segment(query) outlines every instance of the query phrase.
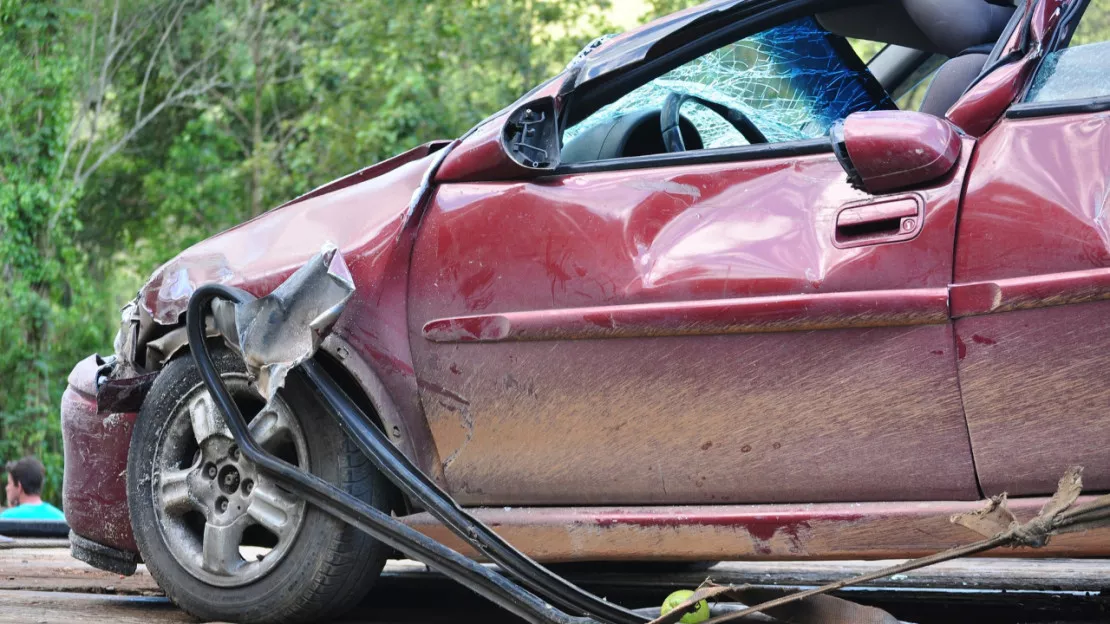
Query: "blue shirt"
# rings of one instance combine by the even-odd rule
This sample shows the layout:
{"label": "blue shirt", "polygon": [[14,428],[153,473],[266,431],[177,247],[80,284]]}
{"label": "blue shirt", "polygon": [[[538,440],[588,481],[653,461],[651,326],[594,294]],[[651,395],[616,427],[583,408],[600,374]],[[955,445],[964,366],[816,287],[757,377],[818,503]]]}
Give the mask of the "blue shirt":
{"label": "blue shirt", "polygon": [[7,520],[65,520],[63,512],[56,507],[46,502],[38,504],[23,504],[16,507],[7,509],[0,514],[0,519]]}

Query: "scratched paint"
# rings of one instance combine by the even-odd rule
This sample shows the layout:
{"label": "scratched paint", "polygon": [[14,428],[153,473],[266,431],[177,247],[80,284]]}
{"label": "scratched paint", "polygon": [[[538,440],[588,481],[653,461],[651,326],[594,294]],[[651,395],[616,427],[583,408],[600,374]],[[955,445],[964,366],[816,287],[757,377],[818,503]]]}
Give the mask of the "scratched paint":
{"label": "scratched paint", "polygon": [[1110,161],[1093,155],[1110,151],[1110,116],[1102,113],[1003,120],[981,140],[969,181],[958,233],[952,304],[956,321],[959,374],[974,455],[984,493],[1043,494],[1054,491],[1059,474],[1072,465],[1083,465],[1090,488],[1110,489],[1110,449],[1104,444],[1109,396],[1103,373],[1110,365],[1110,333],[1106,321],[1110,291],[1110,217],[1103,205],[1110,191]]}
{"label": "scratched paint", "polygon": [[[410,282],[409,334],[424,407],[450,492],[464,504],[658,504],[837,500],[968,499],[977,495],[953,360],[932,354],[950,352],[953,339],[947,321],[947,288],[951,277],[957,203],[971,149],[967,145],[953,174],[921,192],[926,223],[916,238],[898,243],[840,249],[833,244],[838,211],[870,196],[851,187],[833,154],[759,161],[573,175],[523,182],[442,184],[425,215],[414,251]],[[465,411],[443,391],[466,400]]]}
{"label": "scratched paint", "polygon": [[97,415],[94,381],[97,365],[94,355],[79,363],[70,379],[70,385],[63,395],[61,403],[62,426],[65,433],[63,506],[69,526],[89,539],[108,546],[133,552],[137,550],[131,528],[127,504],[125,471],[127,455],[136,414],[110,414],[102,417]]}
{"label": "scratched paint", "polygon": [[986,494],[1036,495],[1054,492],[1059,475],[1072,466],[1083,466],[1085,487],[1089,491],[1110,490],[1110,445],[1106,445],[1110,388],[1105,382],[1105,371],[1110,370],[1110,340],[1106,336],[1110,302],[1095,302],[957,319],[956,329],[966,347],[959,365],[961,388],[980,481]]}

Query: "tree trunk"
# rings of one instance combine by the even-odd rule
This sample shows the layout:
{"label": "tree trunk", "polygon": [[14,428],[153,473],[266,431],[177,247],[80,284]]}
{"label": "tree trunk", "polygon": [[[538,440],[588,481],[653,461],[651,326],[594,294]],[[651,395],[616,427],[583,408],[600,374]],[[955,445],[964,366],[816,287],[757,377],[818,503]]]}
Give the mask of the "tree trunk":
{"label": "tree trunk", "polygon": [[262,174],[262,148],[263,138],[262,134],[263,112],[262,100],[266,77],[262,73],[262,44],[265,14],[265,2],[257,2],[255,6],[257,23],[252,34],[250,45],[252,61],[254,72],[254,90],[252,123],[250,147],[251,184],[250,195],[251,217],[256,217],[264,211],[263,203]]}

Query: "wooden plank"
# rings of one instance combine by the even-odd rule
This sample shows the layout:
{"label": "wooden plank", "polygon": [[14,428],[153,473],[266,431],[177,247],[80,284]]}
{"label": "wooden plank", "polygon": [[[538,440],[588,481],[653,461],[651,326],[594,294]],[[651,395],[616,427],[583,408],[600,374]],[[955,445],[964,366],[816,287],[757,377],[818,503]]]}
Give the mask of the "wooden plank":
{"label": "wooden plank", "polygon": [[128,577],[100,570],[70,557],[68,549],[50,548],[14,548],[0,551],[0,590],[34,590],[68,592],[103,593],[126,595],[152,596],[161,595],[160,590],[143,565],[139,566],[136,574]]}
{"label": "wooden plank", "polygon": [[175,608],[167,599],[158,597],[99,595],[50,591],[1,591],[0,596],[0,624],[72,624],[76,622],[95,624],[172,624],[198,621]]}
{"label": "wooden plank", "polygon": [[[968,558],[948,562],[868,583],[870,587],[927,589],[1061,591],[1096,592],[1110,590],[1110,559],[1042,559]],[[573,580],[592,585],[621,587],[626,586],[646,587],[683,585],[694,586],[708,577],[720,583],[796,586],[820,585],[845,578],[875,571],[902,561],[898,560],[874,561],[741,562],[720,563],[706,570],[667,570],[659,565],[638,567],[636,571],[607,571],[605,564],[592,565],[578,573],[573,568],[565,574]]]}
{"label": "wooden plank", "polygon": [[[556,570],[574,580],[596,586],[633,587],[653,587],[697,584],[708,576],[720,582],[777,585],[817,585],[891,565],[894,561],[846,561],[756,562],[722,562],[708,569],[693,569],[682,564],[615,564],[597,563],[554,566]],[[871,586],[899,588],[1006,590],[1088,591],[1096,592],[1110,589],[1110,559],[1044,559],[970,558],[948,562],[875,582]],[[67,549],[11,549],[0,551],[0,590],[16,589],[149,595],[160,595],[160,590],[141,564],[135,575],[128,577],[98,570],[70,557]],[[384,572],[385,578],[400,581],[428,580],[436,583],[441,577],[417,561],[389,561]]]}
{"label": "wooden plank", "polygon": [[[922,576],[925,571],[881,583],[894,589],[861,589],[845,595],[889,610],[900,618],[925,624],[967,624],[988,621],[1019,621],[1035,612],[1061,622],[1096,622],[1110,605],[1106,598],[1033,592],[992,592],[989,587],[1030,587],[1028,579],[1052,576],[1075,588],[1082,581],[1092,587],[1108,584],[1108,561],[1056,560],[973,559],[938,566],[934,579]],[[0,592],[0,624],[16,623],[173,624],[193,621],[156,593],[152,580],[143,568],[130,582],[70,559],[66,550],[18,549],[0,552],[0,579],[7,583]],[[883,566],[886,562],[725,563],[706,570],[684,570],[661,564],[577,564],[556,567],[558,571],[623,604],[637,606],[657,604],[672,587],[691,587],[709,575],[720,581],[784,585],[810,585]],[[370,596],[342,622],[348,624],[521,624],[518,620],[416,561],[391,561]],[[933,588],[935,584],[961,589],[956,592]],[[80,593],[64,590],[68,587],[81,587]]]}

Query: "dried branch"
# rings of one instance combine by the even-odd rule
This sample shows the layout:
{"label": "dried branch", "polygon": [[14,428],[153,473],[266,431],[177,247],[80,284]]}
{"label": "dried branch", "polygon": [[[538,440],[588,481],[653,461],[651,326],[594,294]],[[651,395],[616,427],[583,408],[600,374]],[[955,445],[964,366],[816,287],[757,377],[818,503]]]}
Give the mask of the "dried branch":
{"label": "dried branch", "polygon": [[[226,85],[219,77],[220,72],[215,60],[222,51],[223,40],[213,41],[207,51],[198,59],[182,67],[177,61],[174,39],[179,33],[185,11],[193,4],[193,0],[167,0],[126,18],[122,17],[119,0],[113,3],[107,33],[97,32],[100,15],[94,15],[94,27],[90,35],[89,53],[94,55],[100,40],[104,42],[103,56],[90,66],[90,75],[85,87],[80,108],[70,128],[60,166],[55,175],[56,181],[68,175],[68,185],[62,191],[62,202],[49,220],[49,227],[54,227],[69,199],[107,160],[125,148],[136,136],[168,108],[185,104]],[[100,140],[107,99],[116,74],[125,64],[136,47],[151,34],[156,26],[157,42],[146,65],[133,122],[117,138],[102,146]],[[147,94],[154,68],[161,59],[174,70],[174,78],[162,99],[148,109]],[[79,148],[79,154],[74,165],[68,164]]]}
{"label": "dried branch", "polygon": [[141,84],[138,103],[136,109],[136,113],[135,124],[140,120],[144,104],[146,89],[154,66],[159,56],[159,52],[166,43],[181,17],[187,5],[184,1],[179,6],[177,11],[171,19],[169,24],[164,30],[147,64],[144,74],[143,80]]}

